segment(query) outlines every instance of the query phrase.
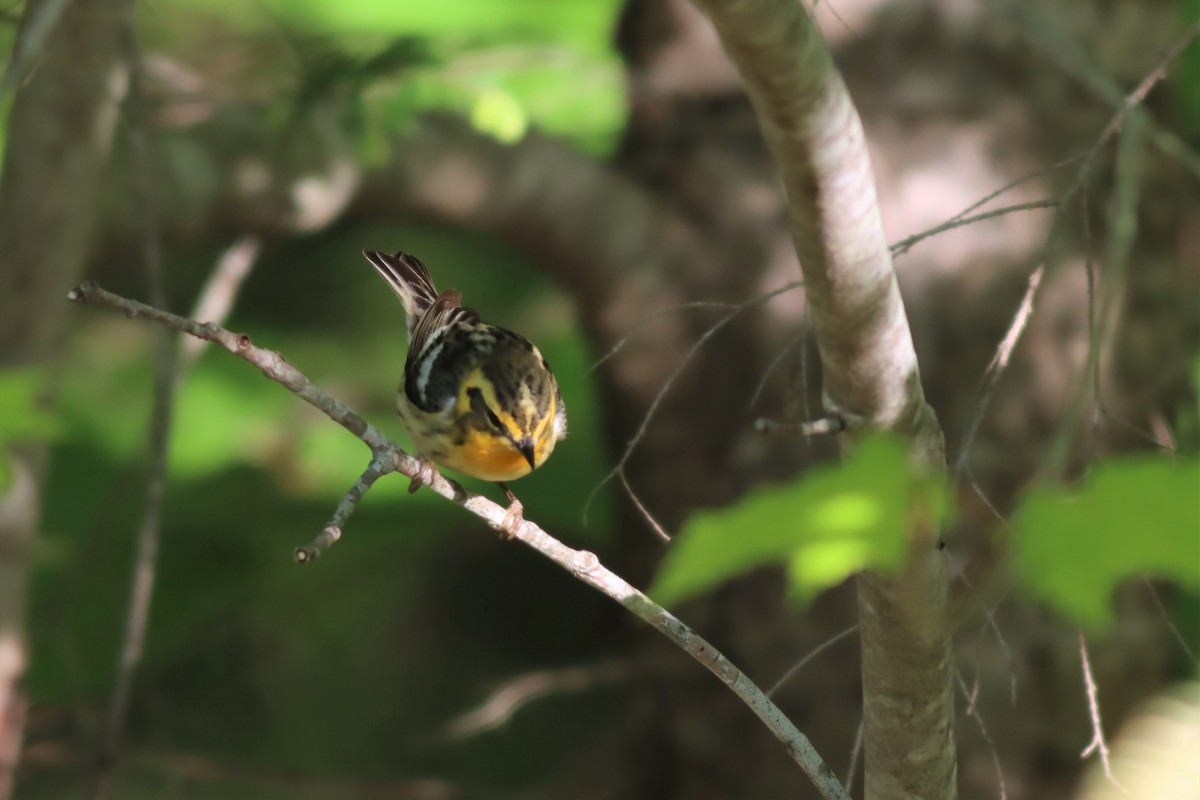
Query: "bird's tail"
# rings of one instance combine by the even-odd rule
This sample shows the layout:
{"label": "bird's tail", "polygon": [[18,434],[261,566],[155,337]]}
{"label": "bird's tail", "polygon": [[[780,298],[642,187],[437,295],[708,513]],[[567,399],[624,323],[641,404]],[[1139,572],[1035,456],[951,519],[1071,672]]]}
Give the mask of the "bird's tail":
{"label": "bird's tail", "polygon": [[390,286],[400,299],[408,316],[410,332],[412,327],[434,304],[438,297],[438,293],[432,281],[427,267],[416,257],[399,251],[392,255],[372,250],[364,250],[363,254]]}

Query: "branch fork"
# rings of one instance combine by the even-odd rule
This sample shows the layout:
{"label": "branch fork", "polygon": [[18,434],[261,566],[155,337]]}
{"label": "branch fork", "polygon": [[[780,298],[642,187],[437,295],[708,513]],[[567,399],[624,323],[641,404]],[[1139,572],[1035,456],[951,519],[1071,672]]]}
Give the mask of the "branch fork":
{"label": "branch fork", "polygon": [[250,363],[363,441],[373,454],[370,463],[341,500],[326,526],[312,542],[293,551],[296,561],[304,564],[318,557],[340,538],[343,526],[367,490],[382,476],[393,471],[424,482],[431,490],[483,519],[489,526],[504,531],[563,568],[584,583],[604,593],[665,636],[709,670],[750,708],[803,770],[826,800],[849,800],[849,795],[806,737],[739,668],[691,628],[618,575],[607,569],[593,552],[571,549],[529,520],[521,519],[505,527],[508,510],[487,498],[471,492],[433,470],[423,471],[423,462],[405,452],[346,405],[324,393],[277,352],[255,346],[247,335],[234,333],[214,323],[200,323],[107,291],[88,281],[67,294],[71,301],[108,307],[134,318],[143,318],[218,345]]}

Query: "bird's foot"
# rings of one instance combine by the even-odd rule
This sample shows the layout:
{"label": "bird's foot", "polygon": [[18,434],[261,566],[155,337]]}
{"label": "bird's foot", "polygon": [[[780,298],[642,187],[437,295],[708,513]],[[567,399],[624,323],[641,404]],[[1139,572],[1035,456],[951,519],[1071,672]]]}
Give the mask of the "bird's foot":
{"label": "bird's foot", "polygon": [[429,484],[437,473],[436,467],[432,461],[421,457],[417,457],[419,464],[417,471],[411,478],[408,492],[411,494],[415,493],[421,486]]}
{"label": "bird's foot", "polygon": [[496,528],[504,540],[512,540],[516,537],[520,527],[524,522],[523,511],[523,505],[506,485],[502,482],[497,484],[504,492],[510,503],[502,520]]}

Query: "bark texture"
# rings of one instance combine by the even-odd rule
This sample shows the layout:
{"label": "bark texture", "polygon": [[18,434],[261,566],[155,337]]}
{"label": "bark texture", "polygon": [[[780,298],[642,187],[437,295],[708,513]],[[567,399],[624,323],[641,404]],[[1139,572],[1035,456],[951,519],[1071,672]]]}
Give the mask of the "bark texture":
{"label": "bark texture", "polygon": [[[943,469],[945,461],[941,430],[923,395],[914,347],[884,234],[861,122],[820,35],[801,4],[787,0],[698,0],[741,74],[770,150],[780,168],[789,205],[791,229],[805,280],[822,365],[827,409],[863,419],[867,428],[897,431],[911,438],[915,461],[924,469]],[[866,790],[868,800],[950,799],[957,796],[950,632],[944,614],[948,589],[945,566],[932,529],[910,531],[912,553],[907,569],[896,581],[869,574],[860,577],[859,604],[861,622]]]}

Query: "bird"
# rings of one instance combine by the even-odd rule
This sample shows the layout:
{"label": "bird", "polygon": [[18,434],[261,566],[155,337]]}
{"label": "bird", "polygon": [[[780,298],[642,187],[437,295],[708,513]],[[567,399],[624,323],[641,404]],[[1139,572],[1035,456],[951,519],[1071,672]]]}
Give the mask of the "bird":
{"label": "bird", "polygon": [[482,320],[477,312],[462,305],[462,294],[456,290],[437,291],[425,263],[409,253],[366,250],[362,253],[400,299],[407,317],[408,351],[396,402],[399,416],[408,431],[421,467],[408,489],[411,493],[432,478],[433,465],[497,484],[510,503],[500,529],[510,536],[523,518],[523,507],[505,483],[527,475],[544,464],[567,431],[567,414],[559,387],[549,364],[537,347],[519,334]]}

